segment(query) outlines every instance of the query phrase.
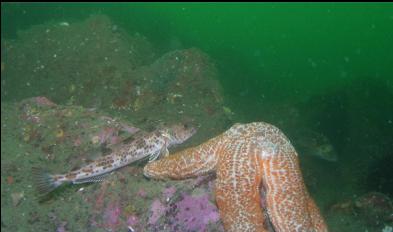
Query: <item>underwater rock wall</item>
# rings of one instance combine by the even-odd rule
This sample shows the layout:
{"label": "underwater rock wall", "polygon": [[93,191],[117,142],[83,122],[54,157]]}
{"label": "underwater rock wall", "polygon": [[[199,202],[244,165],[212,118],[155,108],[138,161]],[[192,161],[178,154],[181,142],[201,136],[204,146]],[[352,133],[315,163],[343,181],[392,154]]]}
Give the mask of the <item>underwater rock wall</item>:
{"label": "underwater rock wall", "polygon": [[211,135],[221,132],[230,122],[227,118],[224,110],[221,86],[217,79],[218,73],[214,64],[207,54],[196,48],[171,51],[165,54],[156,54],[154,47],[147,38],[137,32],[129,34],[111,21],[106,15],[93,15],[81,22],[50,22],[32,27],[24,31],[19,31],[17,40],[2,40],[2,70],[1,93],[2,100],[19,100],[35,96],[45,96],[58,104],[67,105],[80,105],[87,108],[98,108],[105,111],[126,116],[130,120],[138,124],[142,128],[148,128],[158,124],[182,121],[192,122]]}
{"label": "underwater rock wall", "polygon": [[[54,173],[63,173],[82,165],[103,154],[102,146],[116,144],[140,131],[149,131],[165,124],[183,122],[198,126],[198,131],[190,143],[197,143],[221,132],[232,123],[228,116],[229,108],[224,106],[221,86],[217,79],[218,73],[214,63],[207,54],[196,48],[171,51],[165,54],[157,54],[148,39],[138,33],[129,34],[113,23],[107,16],[94,15],[81,22],[50,22],[19,32],[16,40],[2,40],[1,96],[2,100],[1,135],[2,142],[1,161],[2,229],[13,231],[29,228],[34,231],[114,231],[130,229],[156,231],[222,230],[211,187],[194,186],[195,180],[169,183],[150,181],[143,177],[141,162],[129,166],[115,172],[102,183],[68,186],[61,187],[43,202],[38,201],[31,175],[32,167],[42,167]],[[17,224],[13,218],[20,218]]]}

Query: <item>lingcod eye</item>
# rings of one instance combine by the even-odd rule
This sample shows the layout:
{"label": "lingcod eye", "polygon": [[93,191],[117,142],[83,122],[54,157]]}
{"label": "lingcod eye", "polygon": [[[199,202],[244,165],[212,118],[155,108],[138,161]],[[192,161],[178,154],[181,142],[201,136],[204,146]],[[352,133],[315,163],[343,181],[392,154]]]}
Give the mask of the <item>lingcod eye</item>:
{"label": "lingcod eye", "polygon": [[183,124],[184,129],[188,129],[189,125],[187,124]]}

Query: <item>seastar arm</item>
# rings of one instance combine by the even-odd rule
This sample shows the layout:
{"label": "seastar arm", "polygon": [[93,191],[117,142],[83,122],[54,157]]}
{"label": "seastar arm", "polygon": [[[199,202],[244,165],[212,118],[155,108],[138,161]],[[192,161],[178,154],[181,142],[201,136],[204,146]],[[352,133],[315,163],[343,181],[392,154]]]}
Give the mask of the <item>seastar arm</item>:
{"label": "seastar arm", "polygon": [[219,138],[214,138],[200,145],[180,151],[174,154],[168,156],[160,160],[149,163],[144,167],[144,175],[150,178],[159,179],[183,179],[187,178],[194,177],[205,174],[211,171],[215,170],[217,163],[218,159],[218,155],[220,148]]}
{"label": "seastar arm", "polygon": [[[266,194],[266,206],[269,217],[276,231],[280,232],[289,231],[312,231],[323,232],[327,231],[327,227],[323,220],[317,207],[306,189],[300,169],[297,154],[291,145],[287,146],[281,146],[276,153],[262,155],[263,163],[263,177],[262,181]],[[285,147],[289,149],[281,149]]]}
{"label": "seastar arm", "polygon": [[261,208],[260,191],[259,189],[262,177],[262,162],[257,156],[255,146],[244,143],[239,143],[234,151],[230,151],[221,158],[217,169],[216,192],[216,201],[218,206],[225,230],[230,232],[241,231],[252,231],[267,232],[264,223],[265,218]]}
{"label": "seastar arm", "polygon": [[319,210],[319,209],[312,198],[310,197],[309,196],[308,203],[308,211],[310,214],[311,218],[311,222],[315,231],[322,232],[326,232],[328,231],[327,226]]}

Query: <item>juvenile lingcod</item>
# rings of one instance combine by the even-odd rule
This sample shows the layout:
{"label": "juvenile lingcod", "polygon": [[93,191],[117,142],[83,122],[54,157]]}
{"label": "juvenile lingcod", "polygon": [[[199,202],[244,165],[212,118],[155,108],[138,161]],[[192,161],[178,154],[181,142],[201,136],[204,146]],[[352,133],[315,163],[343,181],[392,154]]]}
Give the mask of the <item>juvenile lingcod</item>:
{"label": "juvenile lingcod", "polygon": [[169,155],[168,148],[182,143],[192,136],[196,132],[196,128],[183,124],[176,124],[163,129],[159,129],[138,138],[129,143],[114,148],[112,152],[75,171],[71,171],[65,174],[57,174],[53,175],[40,168],[33,168],[33,176],[37,189],[40,194],[45,195],[58,187],[64,183],[80,184],[90,182],[98,182],[111,172],[134,162],[148,157],[150,161],[154,161],[161,155]]}

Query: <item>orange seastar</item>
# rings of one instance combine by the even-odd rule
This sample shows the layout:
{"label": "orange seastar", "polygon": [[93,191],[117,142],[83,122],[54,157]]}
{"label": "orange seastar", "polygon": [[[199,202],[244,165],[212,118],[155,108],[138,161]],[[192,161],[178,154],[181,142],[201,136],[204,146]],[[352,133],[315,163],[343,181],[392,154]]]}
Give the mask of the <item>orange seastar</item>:
{"label": "orange seastar", "polygon": [[[303,181],[297,154],[287,137],[277,128],[272,125],[260,122],[245,124],[236,124],[222,134],[198,146],[183,150],[160,160],[147,164],[144,169],[144,174],[148,177],[159,179],[182,179],[202,175],[213,171],[217,173],[216,190],[216,200],[224,227],[226,231],[268,231],[265,219],[269,220],[277,232],[302,231],[324,232],[328,230],[318,208],[309,194]],[[261,209],[261,196],[260,191],[262,191],[264,205]]]}

